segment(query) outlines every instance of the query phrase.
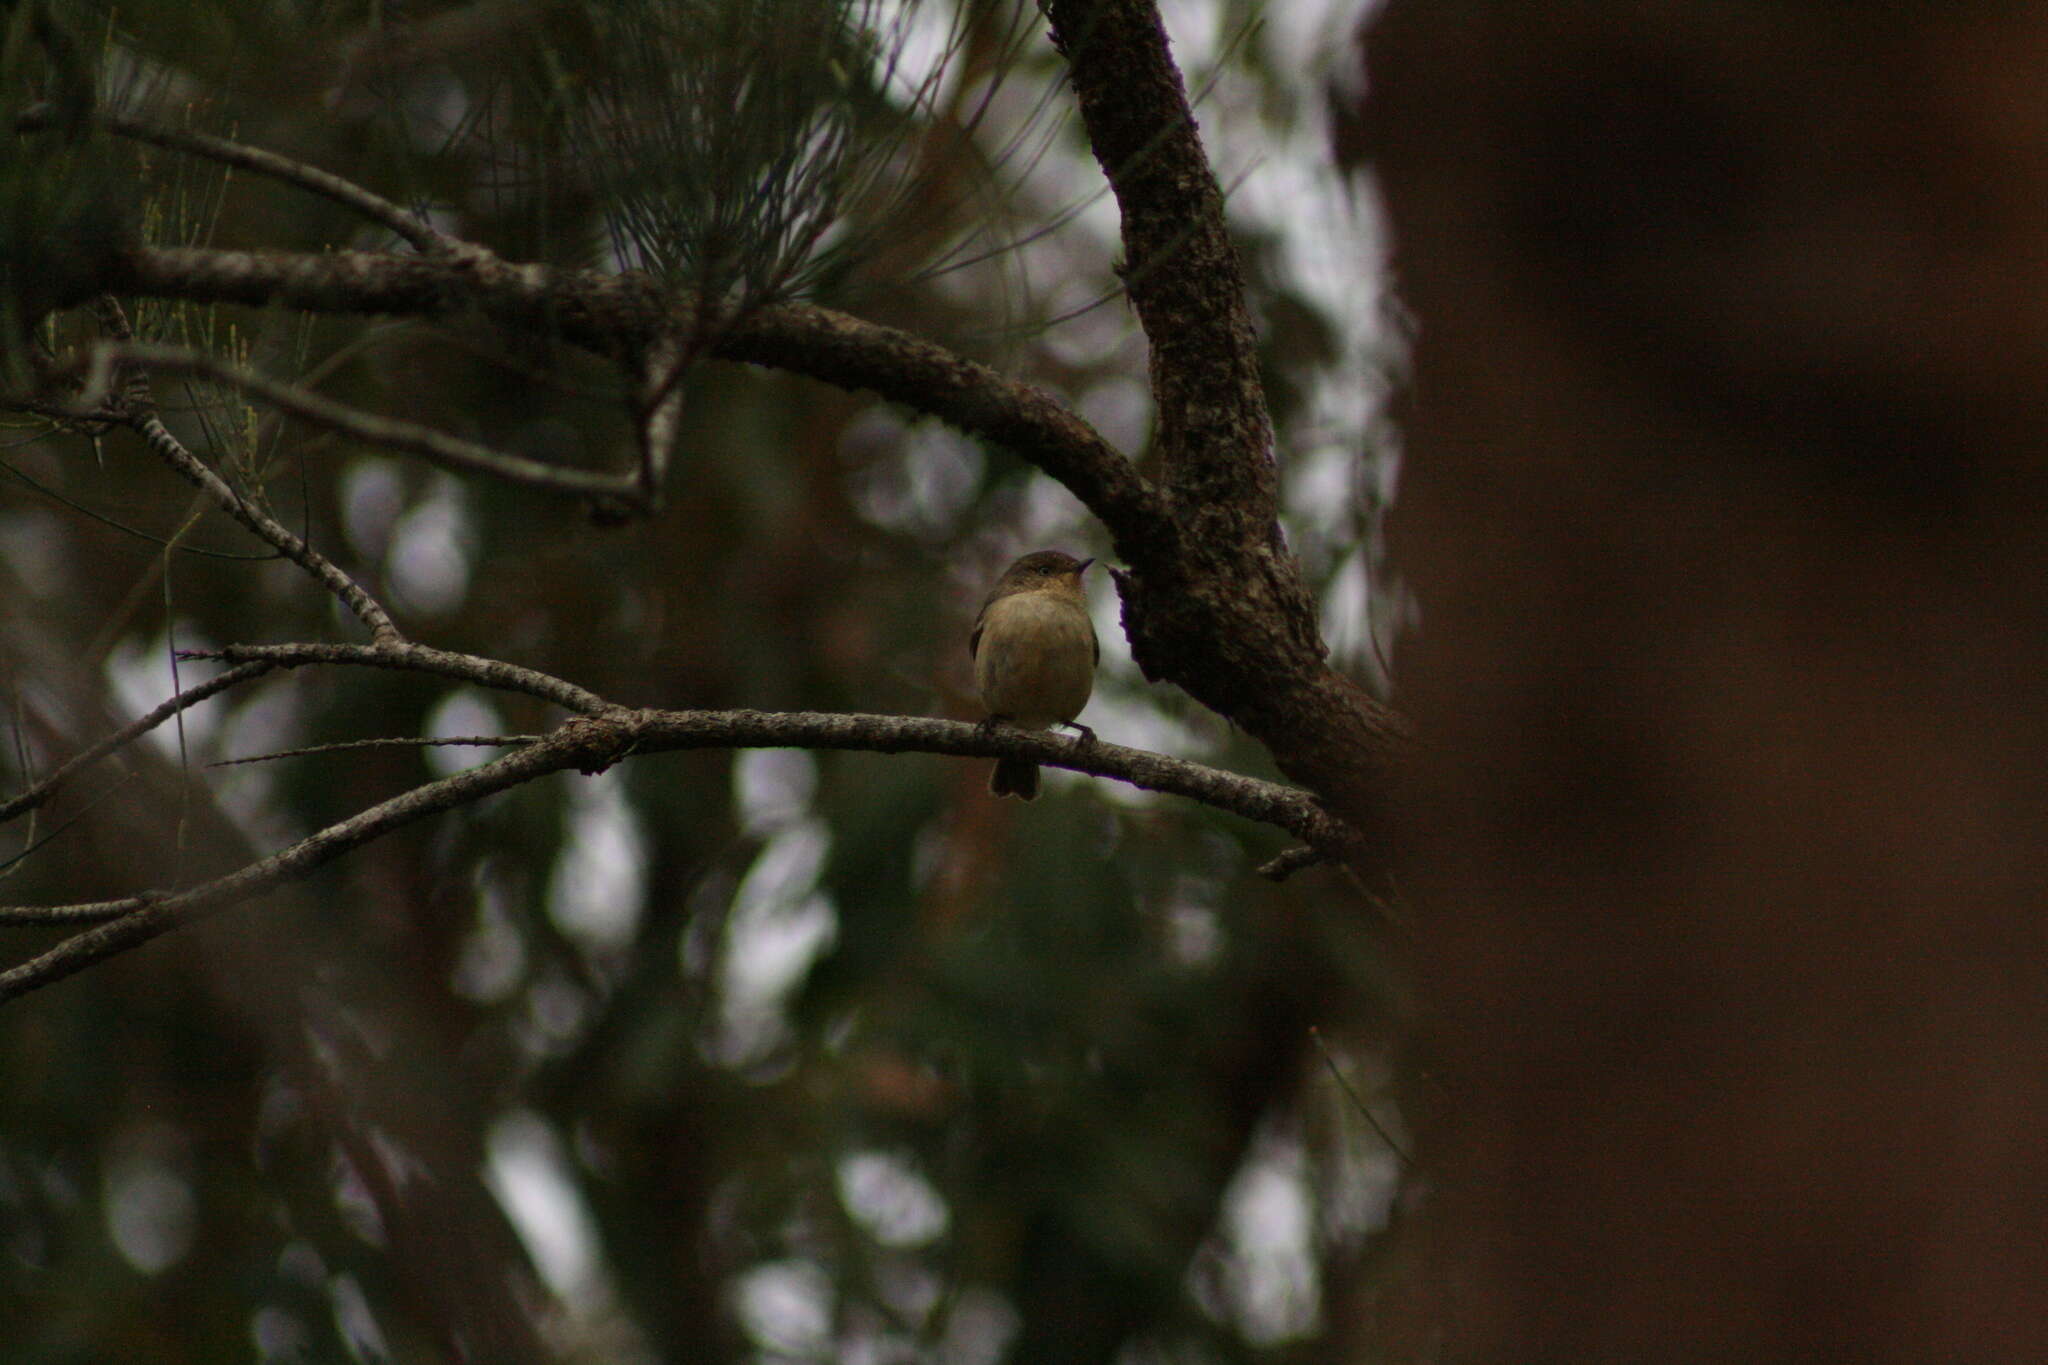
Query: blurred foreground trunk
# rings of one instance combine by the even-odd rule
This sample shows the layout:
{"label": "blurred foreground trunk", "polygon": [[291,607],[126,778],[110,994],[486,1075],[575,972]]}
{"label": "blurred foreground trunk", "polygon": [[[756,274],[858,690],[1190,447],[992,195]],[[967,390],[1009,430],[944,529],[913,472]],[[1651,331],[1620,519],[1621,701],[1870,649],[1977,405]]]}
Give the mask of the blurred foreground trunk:
{"label": "blurred foreground trunk", "polygon": [[1444,1101],[1435,1125],[1427,1294],[1405,1356],[1470,1361],[2048,1361],[2048,411],[2048,6],[1636,3],[1395,0],[1366,36],[1370,82],[1354,151],[1381,179],[1394,222],[1397,286],[1418,327],[1395,555],[1423,613],[1398,662],[1403,704],[1427,742],[1408,882],[1424,934]]}

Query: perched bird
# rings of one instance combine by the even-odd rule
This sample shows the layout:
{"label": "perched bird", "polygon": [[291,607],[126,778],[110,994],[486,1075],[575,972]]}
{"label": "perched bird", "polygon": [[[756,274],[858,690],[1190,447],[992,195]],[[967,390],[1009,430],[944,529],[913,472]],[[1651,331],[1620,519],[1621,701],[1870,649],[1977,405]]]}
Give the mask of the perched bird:
{"label": "perched bird", "polygon": [[[1093,731],[1073,722],[1090,697],[1099,648],[1081,585],[1082,572],[1093,562],[1050,550],[1023,555],[1005,571],[983,604],[969,640],[977,688],[991,727],[1000,721],[1035,730],[1070,724],[1091,744]],[[991,793],[1033,800],[1039,795],[1039,767],[1026,759],[999,758],[989,781]]]}

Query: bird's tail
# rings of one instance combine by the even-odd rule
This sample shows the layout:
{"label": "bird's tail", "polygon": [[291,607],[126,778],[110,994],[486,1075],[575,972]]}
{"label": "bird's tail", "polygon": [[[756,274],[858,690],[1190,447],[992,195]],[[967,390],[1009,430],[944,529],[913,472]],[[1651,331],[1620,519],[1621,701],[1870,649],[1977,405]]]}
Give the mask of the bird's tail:
{"label": "bird's tail", "polygon": [[1038,765],[1022,759],[1002,758],[996,762],[989,779],[989,791],[998,796],[1013,795],[1027,801],[1038,799],[1040,785]]}

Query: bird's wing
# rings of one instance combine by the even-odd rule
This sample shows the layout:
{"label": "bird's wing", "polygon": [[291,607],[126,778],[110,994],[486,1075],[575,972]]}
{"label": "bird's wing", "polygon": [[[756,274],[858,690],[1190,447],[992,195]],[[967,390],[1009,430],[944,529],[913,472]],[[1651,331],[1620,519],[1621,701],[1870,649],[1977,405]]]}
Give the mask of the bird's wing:
{"label": "bird's wing", "polygon": [[973,625],[968,644],[971,659],[978,657],[978,647],[986,622],[989,605],[996,599],[991,595],[984,603]]}

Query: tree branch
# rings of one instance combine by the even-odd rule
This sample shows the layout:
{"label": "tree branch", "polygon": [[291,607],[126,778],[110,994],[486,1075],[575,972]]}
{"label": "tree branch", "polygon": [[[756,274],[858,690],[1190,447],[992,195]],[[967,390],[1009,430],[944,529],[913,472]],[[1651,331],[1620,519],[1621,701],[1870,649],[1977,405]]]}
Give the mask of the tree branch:
{"label": "tree branch", "polygon": [[[422,672],[548,700],[576,714],[587,733],[605,732],[613,761],[627,754],[689,749],[783,747],[892,753],[913,751],[967,757],[1014,757],[1194,799],[1249,819],[1278,826],[1325,853],[1349,853],[1359,837],[1305,791],[1146,751],[1103,742],[1091,743],[1048,732],[924,717],[850,713],[631,709],[614,705],[564,680],[500,661],[404,643],[388,648],[346,644],[294,643],[180,651],[179,658],[215,660],[236,664],[235,681],[243,680],[241,669],[349,665]],[[224,688],[225,674],[181,695],[187,705]],[[176,697],[151,713],[155,725],[178,709]],[[0,817],[15,813],[18,799],[0,807]],[[59,771],[70,772],[86,757],[81,756]],[[139,722],[127,729],[138,733],[149,727]]]}
{"label": "tree branch", "polygon": [[412,736],[381,737],[324,743],[236,758],[216,760],[205,764],[209,768],[223,768],[273,762],[290,758],[383,748],[482,747],[507,748],[523,747],[540,741],[541,735],[515,734],[432,737]]}
{"label": "tree branch", "polygon": [[1007,377],[918,336],[808,304],[782,304],[761,308],[718,337],[711,353],[720,357],[768,365],[816,378],[846,389],[869,389],[1013,451],[1067,487],[1111,531],[1119,556],[1129,560],[1146,541],[1174,534],[1159,494],[1116,449],[1080,417],[1043,390]]}
{"label": "tree branch", "polygon": [[424,672],[493,689],[520,693],[553,703],[581,716],[593,716],[620,709],[581,687],[539,671],[485,657],[445,651],[409,642],[389,647],[323,643],[301,643],[266,645],[232,645],[216,649],[177,651],[180,659],[211,659],[233,664],[262,662],[275,669],[325,664],[357,665],[403,671]]}
{"label": "tree branch", "polygon": [[301,877],[346,852],[413,821],[471,802],[545,774],[591,761],[580,727],[565,727],[546,741],[389,799],[226,876],[185,891],[171,894],[151,893],[121,901],[69,907],[7,907],[0,916],[27,923],[29,914],[113,914],[119,916],[67,938],[45,953],[0,974],[0,1004],[245,899],[281,882]]}
{"label": "tree branch", "polygon": [[[1277,526],[1271,427],[1259,382],[1255,342],[1219,193],[1154,5],[1148,0],[1044,0],[1055,41],[1068,58],[1084,123],[1123,213],[1129,289],[1151,345],[1152,385],[1161,411],[1166,487],[1154,488],[1089,426],[1045,394],[915,337],[806,304],[775,304],[729,318],[637,271],[615,276],[506,262],[493,256],[436,257],[357,252],[304,255],[135,247],[107,259],[100,288],[201,301],[277,304],[319,312],[445,316],[474,311],[510,328],[586,346],[636,374],[656,337],[701,327],[713,356],[780,367],[847,388],[867,388],[1010,448],[1060,480],[1107,526],[1130,571],[1117,577],[1134,656],[1148,678],[1170,680],[1260,740],[1285,772],[1369,824],[1403,733],[1397,717],[1328,664],[1311,596]],[[616,492],[616,479],[595,475],[594,495]]]}
{"label": "tree branch", "polygon": [[1052,41],[1065,58],[1090,145],[1118,201],[1126,260],[1120,273],[1150,346],[1151,385],[1159,416],[1160,442],[1176,512],[1200,538],[1212,516],[1222,519],[1221,529],[1240,535],[1246,521],[1269,525],[1277,512],[1277,480],[1254,333],[1237,254],[1227,229],[1222,193],[1203,149],[1182,80],[1153,0],[1048,0]]}
{"label": "tree branch", "polygon": [[[548,773],[571,769],[594,774],[633,754],[708,748],[788,747],[894,753],[912,751],[987,758],[1018,757],[1193,799],[1283,829],[1335,857],[1355,856],[1359,836],[1303,791],[1140,750],[1011,727],[995,728],[927,717],[793,712],[630,710],[616,707],[578,717],[528,746],[470,770],[415,788],[214,881],[179,892],[148,892],[115,900],[56,906],[0,906],[0,923],[23,925],[98,923],[0,976],[0,1004],[312,870],[402,825],[475,801]],[[270,646],[276,666],[286,666],[276,651],[348,652],[316,661],[392,666],[407,653],[435,657],[464,677],[480,661],[407,645],[394,652],[357,647]]]}
{"label": "tree branch", "polygon": [[1246,818],[1278,826],[1327,854],[1343,856],[1355,851],[1358,835],[1324,809],[1309,792],[1146,751],[1100,742],[1092,745],[1050,732],[986,726],[936,718],[852,713],[630,709],[614,705],[559,679],[500,661],[406,644],[390,649],[353,645],[307,643],[180,651],[180,657],[291,667],[314,665],[356,665],[424,672],[536,696],[576,712],[585,728],[607,732],[614,761],[628,754],[688,749],[784,747],[893,753],[913,751],[967,757],[1015,757],[1194,799]]}
{"label": "tree branch", "polygon": [[1153,0],[1045,0],[1053,41],[1067,59],[1084,126],[1121,209],[1127,289],[1149,340],[1152,391],[1158,404],[1166,502],[1177,533],[1137,542],[1125,556],[1130,571],[1115,573],[1134,658],[1147,678],[1171,681],[1260,740],[1285,774],[1319,792],[1358,823],[1373,824],[1403,732],[1398,717],[1328,663],[1314,602],[1279,528],[1273,441],[1241,273],[1216,186]]}
{"label": "tree branch", "polygon": [[[252,501],[244,498],[182,444],[161,422],[151,395],[147,370],[124,358],[133,353],[132,331],[125,313],[115,299],[104,294],[96,305],[102,328],[115,342],[94,349],[93,372],[110,365],[117,373],[125,364],[129,371],[125,379],[113,378],[104,404],[139,434],[154,453],[223,508],[232,518],[298,565],[333,594],[368,627],[376,644],[402,643],[403,637],[384,609],[360,584]],[[85,399],[89,406],[98,406],[97,383],[88,383]]]}
{"label": "tree branch", "polygon": [[121,749],[189,707],[240,684],[263,676],[280,666],[264,659],[241,663],[166,700],[151,711],[74,755],[42,780],[0,805],[0,824],[47,804],[68,780],[82,768]]}
{"label": "tree branch", "polygon": [[[643,273],[612,275],[490,260],[408,257],[350,250],[316,255],[140,247],[111,260],[102,285],[113,292],[258,306],[276,305],[316,312],[437,317],[478,310],[498,323],[533,335],[557,336],[632,367],[658,336],[703,322],[694,297],[667,293]],[[709,328],[711,356],[779,368],[851,390],[868,389],[1014,451],[1065,485],[1109,527],[1123,558],[1148,539],[1172,534],[1158,494],[1092,426],[1046,393],[913,335],[810,304],[786,303],[759,308]],[[616,494],[617,478],[587,474],[586,482],[562,491]],[[250,391],[281,401],[253,383]]]}
{"label": "tree branch", "polygon": [[[122,137],[193,155],[287,183],[334,202],[382,225],[422,252],[441,254],[479,252],[484,249],[444,233],[411,212],[342,177],[262,149],[207,134],[159,126],[125,114],[99,112],[93,122]],[[57,126],[56,110],[46,102],[35,105],[15,116],[15,133],[39,132]]]}
{"label": "tree branch", "polygon": [[370,630],[373,641],[380,645],[403,643],[403,637],[383,607],[354,579],[255,504],[243,498],[171,434],[153,410],[136,417],[131,424],[148,446],[178,473],[210,495],[228,514],[303,569],[338,598]]}
{"label": "tree branch", "polygon": [[364,443],[414,455],[440,467],[490,476],[531,488],[605,500],[634,497],[637,488],[632,478],[548,464],[486,447],[419,424],[367,413],[197,351],[158,344],[129,342],[96,347],[96,362],[135,365],[156,371],[196,375],[244,389],[296,417]]}
{"label": "tree branch", "polygon": [[850,713],[654,710],[623,713],[631,719],[614,722],[615,712],[600,721],[624,725],[618,743],[627,752],[655,752],[675,749],[791,747],[807,749],[929,753],[982,758],[1014,757],[1189,798],[1256,821],[1276,825],[1312,845],[1341,855],[1350,852],[1358,836],[1304,791],[1148,751],[1099,741],[1092,744],[1048,731],[986,726],[938,718]]}

